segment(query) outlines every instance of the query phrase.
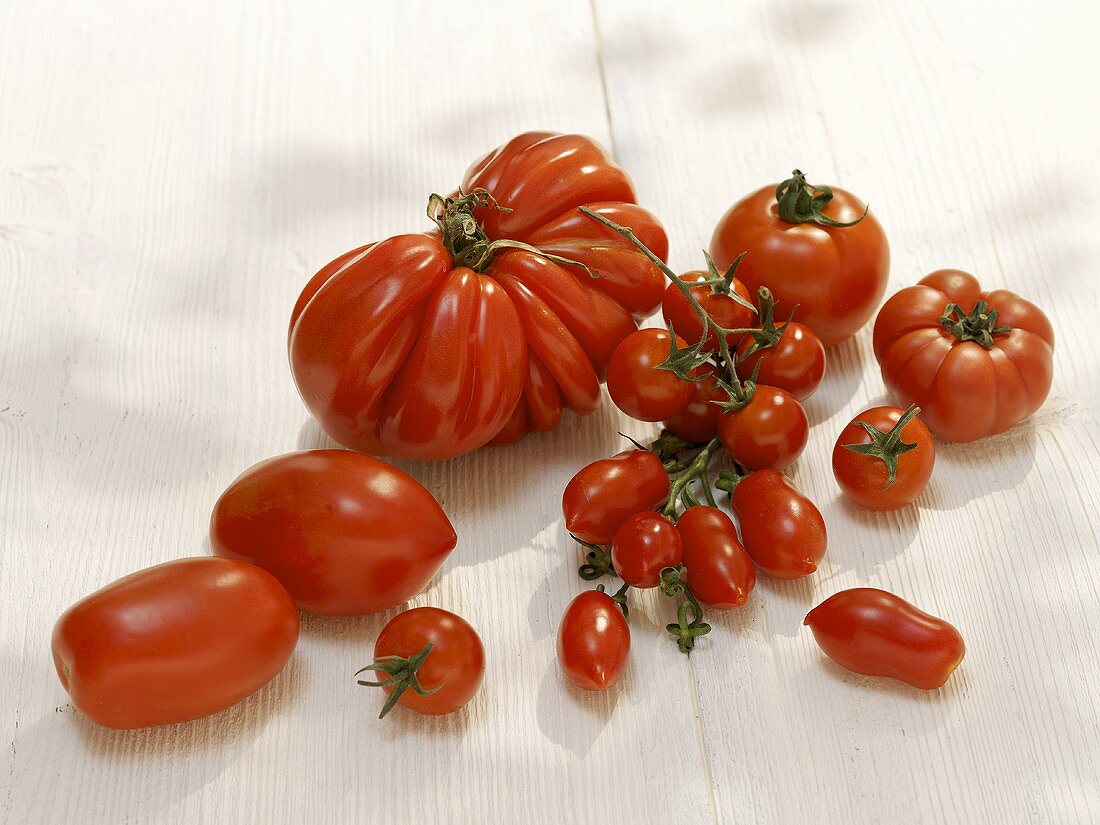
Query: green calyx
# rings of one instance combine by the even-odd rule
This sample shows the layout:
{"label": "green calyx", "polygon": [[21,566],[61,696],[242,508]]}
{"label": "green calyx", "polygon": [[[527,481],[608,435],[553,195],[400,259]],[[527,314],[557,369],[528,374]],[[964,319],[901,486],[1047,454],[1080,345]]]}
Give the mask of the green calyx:
{"label": "green calyx", "polygon": [[711,295],[726,295],[739,304],[755,313],[757,308],[747,301],[734,290],[732,285],[736,277],[736,273],[746,254],[744,251],[734,259],[723,275],[719,273],[711,255],[705,249],[703,253],[708,270],[708,277],[697,284],[709,286]]}
{"label": "green calyx", "polygon": [[986,302],[979,300],[969,314],[964,313],[958,304],[952,303],[947,305],[940,319],[941,325],[955,336],[959,342],[972,341],[989,350],[994,344],[994,336],[1009,333],[1013,327],[1007,325],[997,326],[998,310],[991,310]]}
{"label": "green calyx", "polygon": [[758,290],[757,296],[759,307],[760,328],[749,331],[748,335],[753,341],[752,345],[737,357],[737,363],[740,364],[759,351],[775,347],[787,330],[793,319],[797,306],[791,313],[790,317],[781,325],[777,327],[774,320],[775,298],[767,287],[761,286]]}
{"label": "green calyx", "polygon": [[[627,602],[626,595],[631,586],[625,583],[613,594],[609,594],[609,597],[616,603],[623,613],[624,617],[629,618],[629,607]],[[601,584],[596,587],[597,592],[607,593],[605,586]]]}
{"label": "green calyx", "polygon": [[777,201],[779,217],[786,222],[798,224],[811,222],[824,226],[836,228],[844,228],[856,225],[866,217],[869,207],[865,208],[865,213],[855,220],[848,222],[840,222],[825,215],[823,211],[833,198],[833,192],[829,186],[813,186],[808,183],[804,173],[796,169],[792,173],[792,177],[777,185],[775,196]]}
{"label": "green calyx", "polygon": [[846,449],[858,454],[870,456],[882,460],[887,468],[888,480],[883,490],[888,489],[895,482],[899,456],[916,448],[918,444],[902,442],[901,438],[904,428],[920,413],[920,408],[914,404],[910,406],[888,432],[884,432],[865,422],[855,422],[869,434],[871,443],[842,445]]}
{"label": "green calyx", "polygon": [[359,685],[373,687],[393,687],[379,715],[379,719],[384,718],[395,705],[406,690],[411,689],[420,696],[428,696],[437,692],[442,688],[442,684],[430,689],[422,688],[418,678],[418,672],[433,649],[433,645],[430,641],[417,653],[409,657],[402,657],[394,655],[380,657],[353,675],[357,676],[367,671],[381,672],[387,674],[385,678],[379,681],[357,680]]}
{"label": "green calyx", "polygon": [[653,368],[670,371],[683,380],[690,381],[694,380],[691,375],[693,371],[710,359],[710,354],[703,350],[704,338],[692,345],[681,348],[677,343],[677,338],[671,321],[668,326],[669,340],[669,355],[667,359]]}
{"label": "green calyx", "polygon": [[711,631],[711,626],[704,621],[704,615],[702,607],[685,580],[687,570],[682,564],[674,567],[666,567],[660,571],[660,589],[668,597],[681,599],[677,612],[677,621],[666,625],[666,630],[676,638],[679,650],[689,656],[695,645],[695,640]]}

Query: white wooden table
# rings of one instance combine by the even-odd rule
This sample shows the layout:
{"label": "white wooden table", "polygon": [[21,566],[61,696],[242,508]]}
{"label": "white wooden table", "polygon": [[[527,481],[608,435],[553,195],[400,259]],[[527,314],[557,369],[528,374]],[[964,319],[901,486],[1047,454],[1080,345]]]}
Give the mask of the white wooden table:
{"label": "white wooden table", "polygon": [[[281,822],[1100,822],[1100,486],[1098,479],[1100,180],[1095,3],[789,2],[297,3],[2,0],[0,13],[0,427],[0,819],[14,823]],[[809,582],[762,581],[745,610],[714,618],[715,630],[689,662],[662,633],[669,607],[652,594],[633,613],[634,649],[626,683],[603,696],[564,687],[554,661],[554,631],[565,604],[581,587],[559,513],[560,489],[582,463],[617,450],[616,428],[647,438],[655,429],[619,418],[611,407],[519,444],[410,470],[438,496],[458,527],[461,545],[417,603],[456,609],[482,631],[490,658],[486,685],[468,712],[436,721],[398,712],[378,723],[379,697],[352,682],[389,614],[350,620],[307,619],[292,665],[259,695],[209,720],[129,734],[98,729],[74,712],[52,670],[48,646],[53,620],[74,599],[134,569],[208,549],[205,524],[216,496],[241,469],[266,456],[327,443],[296,397],[284,354],[285,323],[297,292],[315,268],[355,244],[423,227],[427,194],[448,191],[476,155],[530,127],[585,132],[609,145],[671,234],[673,267],[696,267],[715,221],[734,198],[799,166],[816,182],[841,184],[870,200],[893,245],[892,291],[943,265],[965,268],[1037,301],[1059,331],[1053,394],[1037,416],[1003,436],[969,445],[941,445],[935,478],[916,508],[875,516],[839,500],[827,458],[839,426],[883,395],[867,331],[832,353],[826,385],[808,406],[815,428],[795,477],[822,508],[831,531],[827,562]],[[800,621],[810,605],[854,584],[885,587],[956,623],[969,644],[963,668],[935,695],[852,675],[825,661]]]}

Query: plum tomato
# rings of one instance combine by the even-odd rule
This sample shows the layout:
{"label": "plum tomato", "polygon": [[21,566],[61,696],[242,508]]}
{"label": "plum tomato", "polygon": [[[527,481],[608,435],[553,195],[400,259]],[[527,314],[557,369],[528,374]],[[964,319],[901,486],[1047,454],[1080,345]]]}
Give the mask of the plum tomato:
{"label": "plum tomato", "polygon": [[794,463],[804,450],[808,439],[809,423],[804,408],[794,396],[785,390],[764,385],[757,385],[748,403],[732,412],[723,412],[718,418],[718,437],[733,460],[748,470],[783,469]]}
{"label": "plum tomato", "polygon": [[640,512],[628,518],[616,533],[612,543],[611,556],[617,575],[630,586],[642,589],[657,587],[660,583],[660,573],[663,568],[677,565],[681,562],[683,550],[681,539],[675,525],[662,514],[655,512]]}
{"label": "plum tomato", "polygon": [[832,462],[834,475],[843,492],[859,505],[872,510],[894,510],[912,503],[925,488],[931,476],[935,461],[935,446],[931,434],[919,417],[920,408],[915,405],[906,410],[890,406],[875,407],[860,413],[842,430],[833,449]]}
{"label": "plum tomato", "polygon": [[[725,329],[736,329],[750,327],[754,315],[749,292],[739,280],[732,278],[729,291],[723,291],[718,287],[702,285],[690,287],[690,292],[714,322]],[[662,304],[664,319],[674,328],[675,332],[689,344],[697,343],[704,334],[703,322],[697,312],[676,284],[670,282],[665,290]],[[708,273],[701,271],[692,271],[679,277],[690,284],[708,279]],[[716,352],[720,349],[718,339],[711,330],[703,347],[704,351]],[[741,335],[727,335],[727,344],[731,350],[736,347]],[[731,296],[731,292],[736,294],[744,303]]]}
{"label": "plum tomato", "polygon": [[728,394],[717,385],[718,371],[714,365],[707,363],[692,371],[693,383],[692,395],[687,405],[678,413],[663,422],[664,428],[677,436],[693,443],[705,443],[717,435],[720,408],[713,401],[728,401]]}
{"label": "plum tomato", "polygon": [[622,452],[612,457],[598,460],[584,467],[570,480],[563,494],[562,509],[568,531],[582,541],[598,545],[610,545],[616,532],[626,519],[638,512],[655,509],[665,503],[670,491],[670,482],[661,460],[654,454],[645,450],[636,449]]}
{"label": "plum tomato", "polygon": [[[647,328],[632,333],[622,340],[611,355],[607,372],[607,389],[617,407],[632,418],[643,421],[662,421],[682,411],[692,397],[693,383],[681,378],[671,371],[660,367],[670,356],[670,336],[667,329]],[[685,342],[677,334],[675,341],[677,348],[686,348]]]}
{"label": "plum tomato", "polygon": [[606,690],[618,681],[626,669],[630,647],[630,630],[622,611],[613,598],[601,590],[590,590],[577,595],[568,606],[562,618],[557,637],[557,658],[562,671],[568,681],[585,690]]}
{"label": "plum tomato", "polygon": [[778,578],[791,579],[813,574],[826,551],[827,535],[825,523],[817,507],[797,489],[786,476],[774,469],[765,469],[754,472],[740,480],[732,491],[731,506],[739,521],[742,541],[746,550],[760,568]]}
{"label": "plum tomato", "polygon": [[706,505],[689,507],[676,522],[683,546],[682,562],[687,569],[686,580],[695,596],[704,604],[721,609],[727,609],[743,606],[755,584],[756,576],[753,561],[741,543],[732,520],[722,510]]}

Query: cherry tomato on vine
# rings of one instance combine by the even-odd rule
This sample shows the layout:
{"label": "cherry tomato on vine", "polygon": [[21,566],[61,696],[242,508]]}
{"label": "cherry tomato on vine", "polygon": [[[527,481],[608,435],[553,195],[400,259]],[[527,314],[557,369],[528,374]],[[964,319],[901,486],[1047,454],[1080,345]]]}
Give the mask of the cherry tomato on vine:
{"label": "cherry tomato on vine", "polygon": [[619,577],[630,586],[642,589],[656,587],[660,582],[660,573],[663,568],[677,565],[681,561],[683,550],[681,539],[675,525],[662,514],[654,512],[642,512],[629,517],[615,534],[611,550],[612,562]]}
{"label": "cherry tomato on vine", "polygon": [[816,391],[824,376],[826,368],[826,355],[824,347],[812,330],[800,323],[790,321],[773,346],[750,352],[754,342],[752,336],[746,336],[737,347],[738,371],[743,375],[752,375],[759,368],[756,379],[758,383],[784,389],[800,401],[807,399]]}
{"label": "cherry tomato on vine", "polygon": [[802,577],[813,573],[826,552],[827,534],[825,523],[817,507],[798,490],[790,479],[772,468],[754,472],[740,480],[732,491],[731,506],[738,518],[744,547],[759,567],[774,576],[787,579]]}
{"label": "cherry tomato on vine", "polygon": [[899,680],[923,690],[933,690],[942,686],[962,661],[965,654],[964,642],[958,630],[945,621],[922,611],[894,594],[874,588],[854,588],[835,594],[810,611],[805,618],[804,625],[809,626],[819,646],[831,659],[849,670],[868,676],[883,676]]}
{"label": "cherry tomato on vine", "polygon": [[[714,322],[727,330],[750,327],[754,314],[748,289],[738,280],[733,277],[728,291],[722,291],[720,287],[694,286],[689,289],[691,293]],[[702,319],[675,283],[669,283],[665,290],[662,304],[664,319],[672,325],[676,333],[689,344],[697,343],[703,335],[704,329]],[[681,280],[692,283],[708,279],[708,273],[701,271],[690,271],[681,276]],[[707,340],[703,347],[704,351],[715,352],[719,351],[719,343],[713,331],[709,331]],[[729,335],[726,342],[732,350],[737,345],[740,335]],[[744,303],[738,302],[730,293],[736,294]]]}
{"label": "cherry tomato on vine", "polygon": [[782,469],[792,464],[802,453],[808,440],[809,422],[801,403],[786,390],[764,385],[757,385],[750,400],[746,405],[731,412],[723,412],[718,418],[718,435],[723,445],[734,461],[749,470]]}
{"label": "cherry tomato on vine", "polygon": [[612,597],[600,590],[590,590],[577,595],[568,606],[562,618],[557,637],[557,657],[563,673],[570,682],[585,690],[606,690],[618,681],[626,670],[630,646],[630,631],[625,616]]}
{"label": "cherry tomato on vine", "polygon": [[628,517],[642,511],[653,510],[665,503],[670,491],[670,482],[661,460],[649,451],[638,449],[621,452],[613,457],[598,460],[584,467],[570,480],[563,494],[562,509],[568,531],[582,541],[600,545],[610,545],[616,532]]}
{"label": "cherry tomato on vine", "polygon": [[692,373],[694,379],[692,394],[688,404],[678,413],[663,422],[664,427],[675,435],[693,443],[705,443],[717,435],[720,408],[713,401],[727,401],[729,396],[717,385],[718,371],[714,365],[708,363],[696,368]]}
{"label": "cherry tomato on vine", "polygon": [[378,718],[383,717],[398,703],[425,715],[444,715],[460,709],[472,699],[481,685],[485,668],[484,648],[478,634],[470,624],[456,614],[434,607],[419,607],[398,614],[385,625],[375,643],[374,662],[357,672],[355,676],[374,670],[377,680],[358,680],[362,686],[383,687],[388,697]]}
{"label": "cherry tomato on vine", "polygon": [[719,509],[704,504],[688,508],[678,519],[677,526],[683,545],[682,562],[687,569],[686,580],[695,596],[703,603],[721,609],[743,606],[755,584],[756,576],[754,564],[738,537],[736,529],[731,519]]}
{"label": "cherry tomato on vine", "polygon": [[930,432],[918,416],[920,408],[914,406],[907,410],[889,406],[880,406],[861,412],[842,431],[834,447],[832,461],[834,475],[843,492],[861,506],[874,510],[893,510],[910,504],[925,488],[931,476],[935,461],[935,446]]}
{"label": "cherry tomato on vine", "polygon": [[[659,421],[676,415],[690,402],[693,392],[693,382],[683,380],[671,371],[659,368],[670,356],[670,333],[664,329],[646,328],[632,333],[622,340],[611,356],[607,372],[607,389],[617,407],[632,418],[643,421]],[[686,348],[685,342],[677,334],[675,341],[678,348]]]}

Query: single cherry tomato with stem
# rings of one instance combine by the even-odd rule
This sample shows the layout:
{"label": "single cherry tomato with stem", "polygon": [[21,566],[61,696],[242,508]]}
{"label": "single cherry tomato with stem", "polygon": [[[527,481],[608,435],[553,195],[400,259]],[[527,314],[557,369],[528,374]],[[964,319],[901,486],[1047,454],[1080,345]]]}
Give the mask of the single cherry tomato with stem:
{"label": "single cherry tomato with stem", "polygon": [[703,604],[720,609],[729,609],[744,605],[755,584],[756,576],[754,563],[739,539],[735,525],[725,513],[715,507],[703,505],[689,507],[678,519],[677,526],[683,545],[682,561],[687,570],[686,581],[695,595]]}
{"label": "single cherry tomato with stem", "polygon": [[663,422],[665,429],[677,436],[693,443],[703,444],[716,436],[720,409],[714,402],[728,400],[728,394],[718,386],[719,373],[716,365],[707,363],[692,371],[693,389],[690,401],[680,412]]}
{"label": "single cherry tomato with stem", "polygon": [[898,509],[912,503],[926,487],[934,467],[936,451],[931,434],[919,417],[920,408],[912,404],[907,410],[889,406],[875,407],[860,413],[841,432],[834,447],[832,461],[834,475],[843,492],[859,505],[869,509],[881,511]]}
{"label": "single cherry tomato with stem", "polygon": [[661,571],[667,567],[672,567],[680,563],[683,551],[681,539],[673,522],[663,514],[655,512],[641,512],[629,517],[617,531],[611,546],[611,558],[616,574],[628,585],[641,589],[653,588],[659,586]]}
{"label": "single cherry tomato with stem", "polygon": [[942,686],[963,660],[965,653],[965,644],[959,631],[949,623],[925,612],[894,594],[875,588],[852,588],[831,596],[807,614],[803,624],[810,627],[818,644],[826,655],[843,667],[859,674],[897,679],[922,690],[934,690]]}
{"label": "single cherry tomato with stem", "polygon": [[626,618],[624,592],[627,586],[614,596],[607,594],[602,587],[581,593],[572,600],[562,617],[557,636],[557,654],[559,665],[566,679],[579,688],[595,691],[606,690],[620,680],[627,666],[631,641],[630,631]]}
{"label": "single cherry tomato with stem", "polygon": [[678,351],[684,350],[687,346],[679,336],[674,336],[664,329],[646,328],[632,333],[622,340],[611,355],[607,373],[607,389],[617,407],[632,418],[643,421],[660,421],[679,413],[691,400],[693,389],[692,382],[680,377],[668,366]]}
{"label": "single cherry tomato with stem", "polygon": [[[727,347],[735,348],[741,336],[740,329],[751,325],[755,311],[748,289],[734,276],[741,259],[737,258],[729,267],[724,275],[718,276],[717,270],[712,268],[710,272],[692,271],[680,276],[680,280],[689,285],[691,294],[711,319],[722,327],[738,331],[726,336]],[[701,318],[694,306],[675,283],[670,283],[665,290],[662,304],[664,320],[689,344],[695,344],[706,336],[702,346],[704,352],[715,353],[719,351],[717,336]]]}
{"label": "single cherry tomato with stem", "polygon": [[794,463],[802,453],[808,440],[809,428],[808,418],[800,402],[786,390],[764,385],[757,385],[751,389],[747,402],[733,402],[718,405],[728,410],[720,415],[718,421],[718,435],[731,458],[738,464],[750,470],[783,469]]}
{"label": "single cherry tomato with stem", "polygon": [[765,286],[758,290],[761,323],[759,328],[743,337],[737,348],[737,364],[744,373],[752,375],[754,383],[772,386],[789,391],[798,401],[804,401],[816,391],[825,374],[827,361],[824,347],[811,329],[790,319],[777,328],[774,321],[774,298]]}
{"label": "single cherry tomato with stem", "polygon": [[583,544],[610,545],[616,532],[627,518],[639,512],[658,508],[667,500],[670,490],[669,477],[660,458],[645,449],[625,450],[612,457],[598,460],[587,465],[577,472],[567,485],[563,494],[562,509],[568,531]]}
{"label": "single cherry tomato with stem", "polygon": [[465,706],[474,696],[482,683],[485,667],[484,647],[473,626],[455,614],[435,607],[419,607],[397,614],[382,630],[375,643],[373,663],[356,672],[355,677],[367,671],[375,671],[378,680],[358,679],[358,685],[384,688],[388,696],[378,718],[384,718],[396,704],[401,704],[421,714],[440,715],[451,713]]}

